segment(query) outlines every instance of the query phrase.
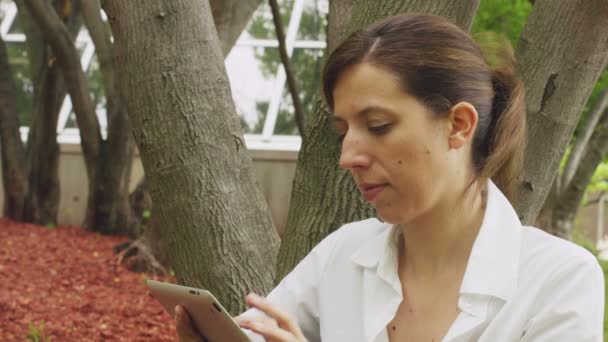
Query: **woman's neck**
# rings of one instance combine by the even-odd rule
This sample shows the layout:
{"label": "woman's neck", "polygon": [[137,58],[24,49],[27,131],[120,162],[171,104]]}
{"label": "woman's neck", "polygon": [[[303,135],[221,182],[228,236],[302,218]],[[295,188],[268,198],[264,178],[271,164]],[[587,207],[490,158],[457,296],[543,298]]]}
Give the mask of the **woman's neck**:
{"label": "woman's neck", "polygon": [[402,232],[400,241],[399,264],[400,273],[406,270],[408,274],[419,279],[442,277],[447,272],[453,272],[464,273],[473,244],[481,226],[485,210],[486,191],[477,191],[471,188],[458,198],[442,203],[425,215],[414,222],[401,226]]}

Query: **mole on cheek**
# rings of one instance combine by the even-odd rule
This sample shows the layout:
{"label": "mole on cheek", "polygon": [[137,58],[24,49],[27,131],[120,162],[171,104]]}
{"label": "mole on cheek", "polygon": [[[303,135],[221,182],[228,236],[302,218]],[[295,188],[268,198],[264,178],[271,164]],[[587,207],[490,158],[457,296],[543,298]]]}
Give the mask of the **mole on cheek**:
{"label": "mole on cheek", "polygon": [[402,160],[398,160],[398,164],[400,165],[404,163],[403,162]]}

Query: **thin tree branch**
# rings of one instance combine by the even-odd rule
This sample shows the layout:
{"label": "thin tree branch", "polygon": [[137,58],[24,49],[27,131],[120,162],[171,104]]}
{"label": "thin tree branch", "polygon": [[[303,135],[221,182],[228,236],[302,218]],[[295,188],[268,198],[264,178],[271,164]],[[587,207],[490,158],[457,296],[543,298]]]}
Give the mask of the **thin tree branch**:
{"label": "thin tree branch", "polygon": [[81,145],[84,153],[85,163],[89,177],[89,181],[93,182],[97,160],[101,138],[99,125],[89,93],[85,75],[82,69],[79,57],[68,30],[52,7],[46,1],[34,0],[23,0],[33,20],[38,24],[57,58],[58,63],[62,71],[68,91],[70,95],[76,116],[78,126],[81,132]]}
{"label": "thin tree branch", "polygon": [[593,107],[588,114],[584,127],[581,132],[577,137],[569,157],[566,164],[562,178],[562,190],[568,188],[570,182],[580,164],[580,161],[584,153],[586,147],[603,113],[608,106],[608,88],[602,91],[595,103]]}
{"label": "thin tree branch", "polygon": [[283,30],[279,8],[278,4],[276,0],[268,0],[272,11],[273,20],[279,45],[280,56],[286,72],[288,86],[290,91],[295,112],[295,120],[302,139],[305,139],[305,132],[304,111],[303,106],[299,97],[299,88],[295,80],[294,75],[293,67],[287,52],[285,40],[285,35]]}
{"label": "thin tree branch", "polygon": [[579,204],[590,181],[599,163],[603,161],[604,156],[608,153],[608,108],[603,113],[603,114],[591,137],[583,155],[581,158],[579,166],[574,174],[570,183],[564,190],[558,201],[556,214],[563,216],[566,215],[573,218],[578,208]]}
{"label": "thin tree branch", "polygon": [[79,0],[82,10],[82,14],[85,25],[94,44],[96,55],[97,55],[103,80],[106,98],[113,98],[115,94],[112,55],[112,45],[110,32],[106,29],[101,16],[101,8],[98,0]]}

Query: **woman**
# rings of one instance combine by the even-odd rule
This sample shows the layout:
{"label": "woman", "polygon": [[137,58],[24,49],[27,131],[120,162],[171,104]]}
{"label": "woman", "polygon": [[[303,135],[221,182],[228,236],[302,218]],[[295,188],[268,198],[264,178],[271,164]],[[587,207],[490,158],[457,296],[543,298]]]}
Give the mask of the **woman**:
{"label": "woman", "polygon": [[[594,256],[579,247],[521,223],[509,202],[519,170],[525,132],[525,113],[523,87],[513,74],[513,64],[494,70],[488,66],[478,47],[466,33],[446,20],[430,15],[409,14],[388,18],[350,36],[329,58],[324,71],[324,92],[342,143],[340,166],[350,171],[363,196],[376,208],[379,218],[348,224],[326,237],[265,299],[251,294],[246,301],[254,308],[237,318],[239,325],[274,341],[602,341],[604,290],[603,274]],[[191,330],[185,311],[177,308],[178,329],[184,341]]]}

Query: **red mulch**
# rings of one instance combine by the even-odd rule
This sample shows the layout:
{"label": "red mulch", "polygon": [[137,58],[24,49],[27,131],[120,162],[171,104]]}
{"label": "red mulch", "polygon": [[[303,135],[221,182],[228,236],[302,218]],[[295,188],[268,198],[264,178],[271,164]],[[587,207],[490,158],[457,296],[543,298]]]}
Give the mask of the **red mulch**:
{"label": "red mulch", "polygon": [[[176,334],[172,319],[150,295],[144,283],[145,275],[134,273],[117,264],[117,256],[113,254],[112,248],[127,239],[107,236],[81,230],[76,227],[62,227],[51,229],[35,225],[17,223],[0,218],[0,341],[27,341],[29,333],[33,332],[35,327],[43,327],[41,334],[55,342],[64,341],[176,341]],[[171,279],[149,276],[166,282]]]}

